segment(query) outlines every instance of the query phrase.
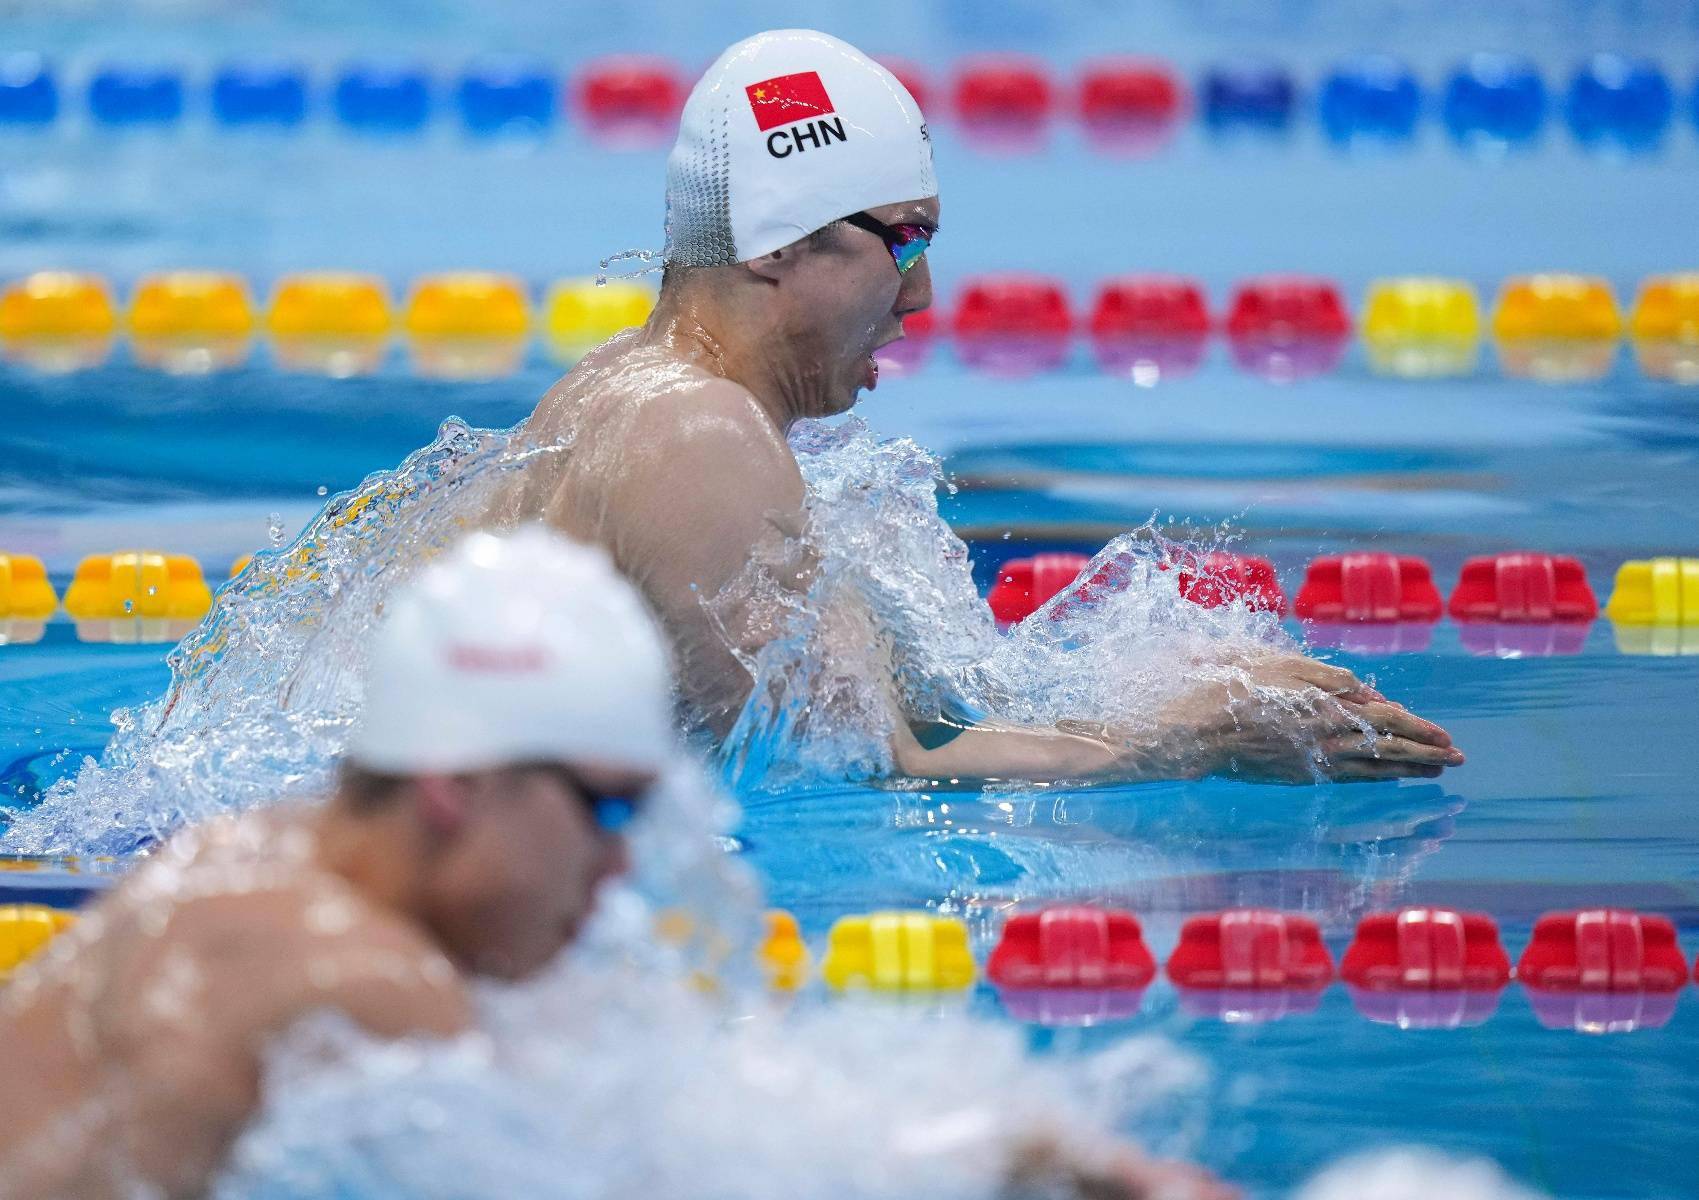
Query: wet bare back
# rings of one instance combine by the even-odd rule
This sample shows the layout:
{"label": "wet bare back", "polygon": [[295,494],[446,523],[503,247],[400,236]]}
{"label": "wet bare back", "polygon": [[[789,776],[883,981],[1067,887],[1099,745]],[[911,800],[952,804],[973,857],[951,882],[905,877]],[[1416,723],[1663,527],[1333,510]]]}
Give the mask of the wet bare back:
{"label": "wet bare back", "polygon": [[0,990],[0,1058],[7,1082],[0,1089],[0,1200],[87,1200],[136,1194],[142,1180],[169,1196],[198,1196],[259,1099],[261,1059],[267,1041],[316,1009],[337,1008],[376,1035],[453,1034],[470,1023],[470,1005],[456,971],[416,928],[365,903],[347,882],[316,867],[308,817],[250,814],[180,835]]}

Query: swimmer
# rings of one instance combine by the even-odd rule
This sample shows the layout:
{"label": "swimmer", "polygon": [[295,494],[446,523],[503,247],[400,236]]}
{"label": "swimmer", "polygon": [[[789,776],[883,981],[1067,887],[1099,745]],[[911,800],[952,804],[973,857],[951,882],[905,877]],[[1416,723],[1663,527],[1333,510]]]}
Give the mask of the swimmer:
{"label": "swimmer", "polygon": [[[812,566],[796,539],[804,527],[805,485],[786,437],[797,420],[842,414],[879,381],[875,350],[902,337],[902,319],[932,303],[928,248],[939,232],[940,206],[927,127],[911,96],[890,73],[842,41],[810,30],[787,30],[753,36],[724,52],[691,92],[668,164],[666,269],[657,306],[645,326],[616,336],[588,355],[543,397],[527,427],[538,443],[570,441],[570,454],[539,456],[492,516],[497,523],[544,519],[574,537],[606,547],[620,570],[639,585],[670,633],[689,719],[720,735],[730,728],[752,684],[741,660],[772,636],[759,612],[709,613],[704,606],[759,557],[785,585],[806,588]],[[1432,777],[1464,760],[1443,729],[1406,711],[1343,670],[1302,656],[1271,653],[1243,663],[1245,687],[1202,683],[1163,714],[1160,729],[1135,734],[1085,726],[1043,729],[980,725],[928,749],[901,719],[891,749],[897,771],[927,779],[1134,780],[1228,775],[1291,782]],[[880,640],[868,613],[834,612],[839,643],[864,649]]]}
{"label": "swimmer", "polygon": [[525,978],[551,961],[590,916],[599,884],[626,866],[621,825],[674,750],[668,663],[649,614],[601,554],[533,527],[503,537],[475,534],[391,600],[373,645],[364,710],[330,801],[320,806],[253,812],[189,830],[172,839],[0,991],[0,1197],[10,1200],[136,1195],[140,1180],[167,1196],[199,1195],[259,1100],[262,1053],[268,1041],[313,1010],[338,1010],[377,1037],[454,1036],[471,1023],[467,977]]}
{"label": "swimmer", "polygon": [[[600,885],[627,866],[622,828],[675,753],[670,674],[661,637],[636,594],[600,553],[534,528],[469,537],[390,601],[373,643],[362,721],[351,737],[335,793],[324,805],[251,812],[175,836],[72,928],[0,987],[0,1200],[98,1200],[101,1196],[202,1196],[259,1102],[267,1044],[310,1013],[336,1010],[378,1038],[449,1038],[472,1027],[471,977],[518,980],[538,972],[572,941],[593,910]],[[1011,1195],[1220,1200],[1233,1194],[1195,1167],[1147,1159],[1126,1146],[1064,1152],[1061,1138],[1032,1136],[1015,1148],[1006,1171]]]}

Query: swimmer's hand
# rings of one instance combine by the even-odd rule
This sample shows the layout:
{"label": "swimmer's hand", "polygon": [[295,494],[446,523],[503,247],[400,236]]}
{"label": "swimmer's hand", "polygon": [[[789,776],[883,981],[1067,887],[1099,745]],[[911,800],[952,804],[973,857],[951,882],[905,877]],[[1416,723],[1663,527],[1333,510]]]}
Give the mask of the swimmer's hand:
{"label": "swimmer's hand", "polygon": [[1180,778],[1216,775],[1275,782],[1310,783],[1320,778],[1342,781],[1430,778],[1466,761],[1444,729],[1411,713],[1356,678],[1350,671],[1295,654],[1271,654],[1241,663],[1241,672],[1224,681],[1212,680],[1197,685],[1162,713],[1162,729],[1146,748],[1129,749],[1129,766],[1141,767],[1148,777]]}
{"label": "swimmer's hand", "polygon": [[1119,1146],[1103,1154],[1084,1156],[1067,1150],[1059,1141],[1046,1137],[1035,1137],[1022,1144],[1016,1151],[1000,1200],[1209,1200],[1234,1200],[1241,1194],[1200,1167],[1184,1163],[1147,1158],[1129,1146]]}

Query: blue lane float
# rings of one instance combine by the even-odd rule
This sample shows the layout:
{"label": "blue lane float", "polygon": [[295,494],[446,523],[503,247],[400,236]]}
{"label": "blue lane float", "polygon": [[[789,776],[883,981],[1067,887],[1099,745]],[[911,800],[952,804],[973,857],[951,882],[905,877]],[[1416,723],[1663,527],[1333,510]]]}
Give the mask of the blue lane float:
{"label": "blue lane float", "polygon": [[293,127],[302,124],[307,114],[308,90],[306,73],[303,67],[290,63],[257,61],[230,63],[221,68],[214,78],[211,91],[212,111],[216,120],[223,125]]}
{"label": "blue lane float", "polygon": [[1198,91],[1199,103],[1205,124],[1213,130],[1221,131],[1238,128],[1278,131],[1291,125],[1297,102],[1297,85],[1289,70],[1276,64],[1252,62],[1219,66],[1207,72]]}
{"label": "blue lane float", "polygon": [[52,122],[58,116],[59,100],[57,85],[49,66],[41,56],[31,53],[0,54],[0,123],[23,125],[44,125]]}
{"label": "blue lane float", "polygon": [[111,126],[131,126],[173,124],[181,118],[184,106],[184,88],[181,74],[173,68],[116,63],[99,68],[91,80],[88,91],[89,110],[96,121]]}
{"label": "blue lane float", "polygon": [[1325,132],[1334,142],[1347,143],[1360,138],[1396,142],[1412,139],[1421,114],[1423,95],[1413,71],[1402,60],[1386,55],[1366,55],[1338,65],[1328,76],[1321,89],[1317,108]]}
{"label": "blue lane float", "polygon": [[1515,145],[1536,139],[1546,118],[1548,99],[1546,87],[1535,65],[1521,56],[1493,53],[1472,54],[1452,75],[1447,85],[1442,108],[1443,121],[1453,137],[1464,144],[1483,141]]}
{"label": "blue lane float", "polygon": [[427,123],[431,114],[431,89],[429,79],[423,69],[405,64],[367,62],[348,65],[338,80],[333,93],[333,108],[339,120],[350,128],[372,133],[407,133],[417,131]]}
{"label": "blue lane float", "polygon": [[546,129],[553,121],[557,108],[557,83],[545,68],[533,64],[500,61],[475,64],[462,75],[455,92],[456,104],[466,128],[476,134]]}
{"label": "blue lane float", "polygon": [[1566,95],[1564,110],[1569,127],[1577,139],[1587,146],[1616,145],[1636,150],[1653,148],[1662,140],[1674,116],[1675,98],[1672,85],[1655,62],[1612,54],[1596,54],[1577,70]]}

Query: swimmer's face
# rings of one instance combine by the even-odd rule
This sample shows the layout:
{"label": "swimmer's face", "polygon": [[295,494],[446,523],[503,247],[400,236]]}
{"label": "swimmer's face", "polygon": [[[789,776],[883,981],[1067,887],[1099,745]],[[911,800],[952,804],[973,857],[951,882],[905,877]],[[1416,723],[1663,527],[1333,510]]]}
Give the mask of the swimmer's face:
{"label": "swimmer's face", "polygon": [[[872,231],[840,223],[822,237],[808,240],[791,249],[796,259],[779,281],[783,307],[781,324],[788,378],[782,380],[798,408],[809,416],[825,416],[849,410],[860,391],[877,385],[878,373],[873,351],[902,337],[902,317],[929,307],[933,298],[930,266],[924,254],[906,273],[899,273],[884,240]],[[868,209],[868,214],[887,225],[914,224],[936,230],[940,214],[939,200],[933,198]]]}
{"label": "swimmer's face", "polygon": [[450,956],[475,973],[507,979],[521,979],[545,967],[574,939],[593,910],[600,885],[627,868],[624,837],[598,826],[586,791],[638,797],[655,782],[650,774],[581,763],[567,770],[542,767],[490,772],[467,778],[466,818],[442,853],[430,900],[431,924]]}

